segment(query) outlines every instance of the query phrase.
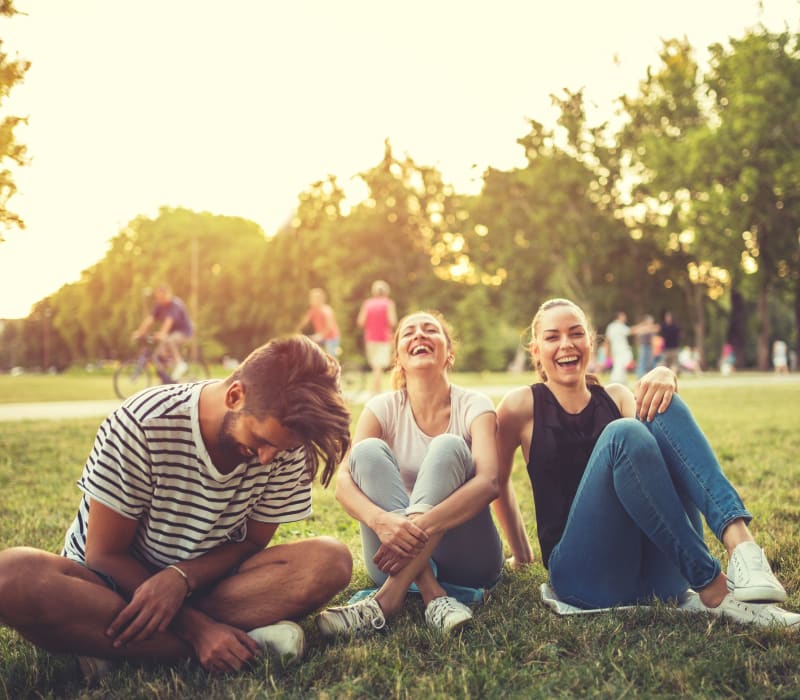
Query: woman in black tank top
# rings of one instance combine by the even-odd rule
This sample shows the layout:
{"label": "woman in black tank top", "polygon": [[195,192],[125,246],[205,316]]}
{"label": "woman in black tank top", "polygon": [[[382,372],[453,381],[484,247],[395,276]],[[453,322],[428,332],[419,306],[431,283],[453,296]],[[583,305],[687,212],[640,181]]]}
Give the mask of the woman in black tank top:
{"label": "woman in black tank top", "polygon": [[[516,449],[521,447],[534,493],[538,540],[553,588],[561,599],[584,609],[639,603],[654,599],[687,601],[683,606],[757,624],[800,625],[800,615],[753,602],[782,602],[787,596],[747,526],[752,517],[725,476],[707,440],[678,395],[675,375],[664,367],[655,368],[639,381],[636,397],[627,387],[613,383],[604,389],[589,371],[594,343],[588,320],[579,306],[565,299],[552,299],[541,306],[532,323],[531,354],[543,382],[509,392],[498,407],[498,438],[503,484],[494,508],[513,553],[512,563],[519,565],[532,561],[533,553],[509,477]],[[702,517],[727,549],[729,559],[727,576],[704,542]]]}

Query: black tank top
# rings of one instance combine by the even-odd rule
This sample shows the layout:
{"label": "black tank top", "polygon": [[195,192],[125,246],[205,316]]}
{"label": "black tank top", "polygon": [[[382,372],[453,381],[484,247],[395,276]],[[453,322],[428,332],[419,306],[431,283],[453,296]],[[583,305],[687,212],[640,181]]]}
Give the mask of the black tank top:
{"label": "black tank top", "polygon": [[570,414],[566,412],[546,385],[538,383],[531,386],[534,400],[534,426],[527,468],[533,490],[538,535],[544,566],[547,567],[551,551],[561,538],[575,494],[596,441],[606,425],[621,416],[616,404],[601,386],[589,386],[591,397],[586,407],[579,414]]}

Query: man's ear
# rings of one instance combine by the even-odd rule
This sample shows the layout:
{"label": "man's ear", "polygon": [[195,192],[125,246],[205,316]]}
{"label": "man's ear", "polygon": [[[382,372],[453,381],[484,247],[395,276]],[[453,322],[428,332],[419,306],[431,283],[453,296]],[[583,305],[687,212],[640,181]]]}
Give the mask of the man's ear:
{"label": "man's ear", "polygon": [[245,389],[240,380],[234,380],[227,389],[225,395],[225,405],[227,409],[237,411],[244,408]]}

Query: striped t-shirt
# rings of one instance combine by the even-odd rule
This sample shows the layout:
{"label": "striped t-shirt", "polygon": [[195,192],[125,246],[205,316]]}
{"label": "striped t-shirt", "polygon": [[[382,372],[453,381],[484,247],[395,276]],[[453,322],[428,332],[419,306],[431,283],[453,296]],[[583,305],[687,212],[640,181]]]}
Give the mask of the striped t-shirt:
{"label": "striped t-shirt", "polygon": [[230,473],[222,474],[213,465],[201,436],[198,407],[202,384],[164,385],[144,390],[129,399],[102,423],[78,484],[84,494],[76,517],[66,534],[63,555],[80,562],[85,562],[85,547],[90,498],[98,501],[122,515],[137,520],[138,526],[130,551],[143,563],[159,568],[178,561],[194,558],[226,542],[245,540],[247,519],[268,523],[292,522],[305,518],[311,513],[311,486],[306,477],[305,451],[303,447],[278,453],[272,462],[263,466],[256,457],[241,463]]}

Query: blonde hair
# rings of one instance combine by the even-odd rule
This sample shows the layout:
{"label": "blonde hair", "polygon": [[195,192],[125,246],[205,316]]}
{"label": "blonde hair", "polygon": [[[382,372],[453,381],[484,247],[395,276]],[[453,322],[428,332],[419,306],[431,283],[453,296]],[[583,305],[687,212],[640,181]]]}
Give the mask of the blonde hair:
{"label": "blonde hair", "polygon": [[420,314],[428,315],[435,319],[440,325],[446,338],[448,351],[454,352],[455,343],[454,336],[449,324],[441,313],[436,310],[420,310],[405,315],[398,323],[394,333],[392,351],[392,358],[391,381],[392,388],[396,390],[405,388],[406,384],[405,370],[398,364],[398,355],[397,351],[400,339],[400,332],[406,320],[413,316]]}
{"label": "blonde hair", "polygon": [[379,295],[388,296],[390,293],[390,288],[387,282],[383,280],[377,280],[372,283],[371,289],[371,294],[374,296],[381,296]]}
{"label": "blonde hair", "polygon": [[[589,317],[580,306],[570,300],[563,298],[552,298],[542,303],[534,316],[530,326],[531,334],[531,351],[538,340],[536,339],[541,330],[542,317],[544,313],[554,308],[564,306],[569,308],[574,311],[576,315],[582,319],[594,347],[596,333],[590,322]],[[540,360],[534,357],[531,352],[532,359],[537,372],[543,382],[547,382],[547,376]],[[596,385],[600,385],[599,377],[591,373],[586,373],[586,382],[587,386]]]}

